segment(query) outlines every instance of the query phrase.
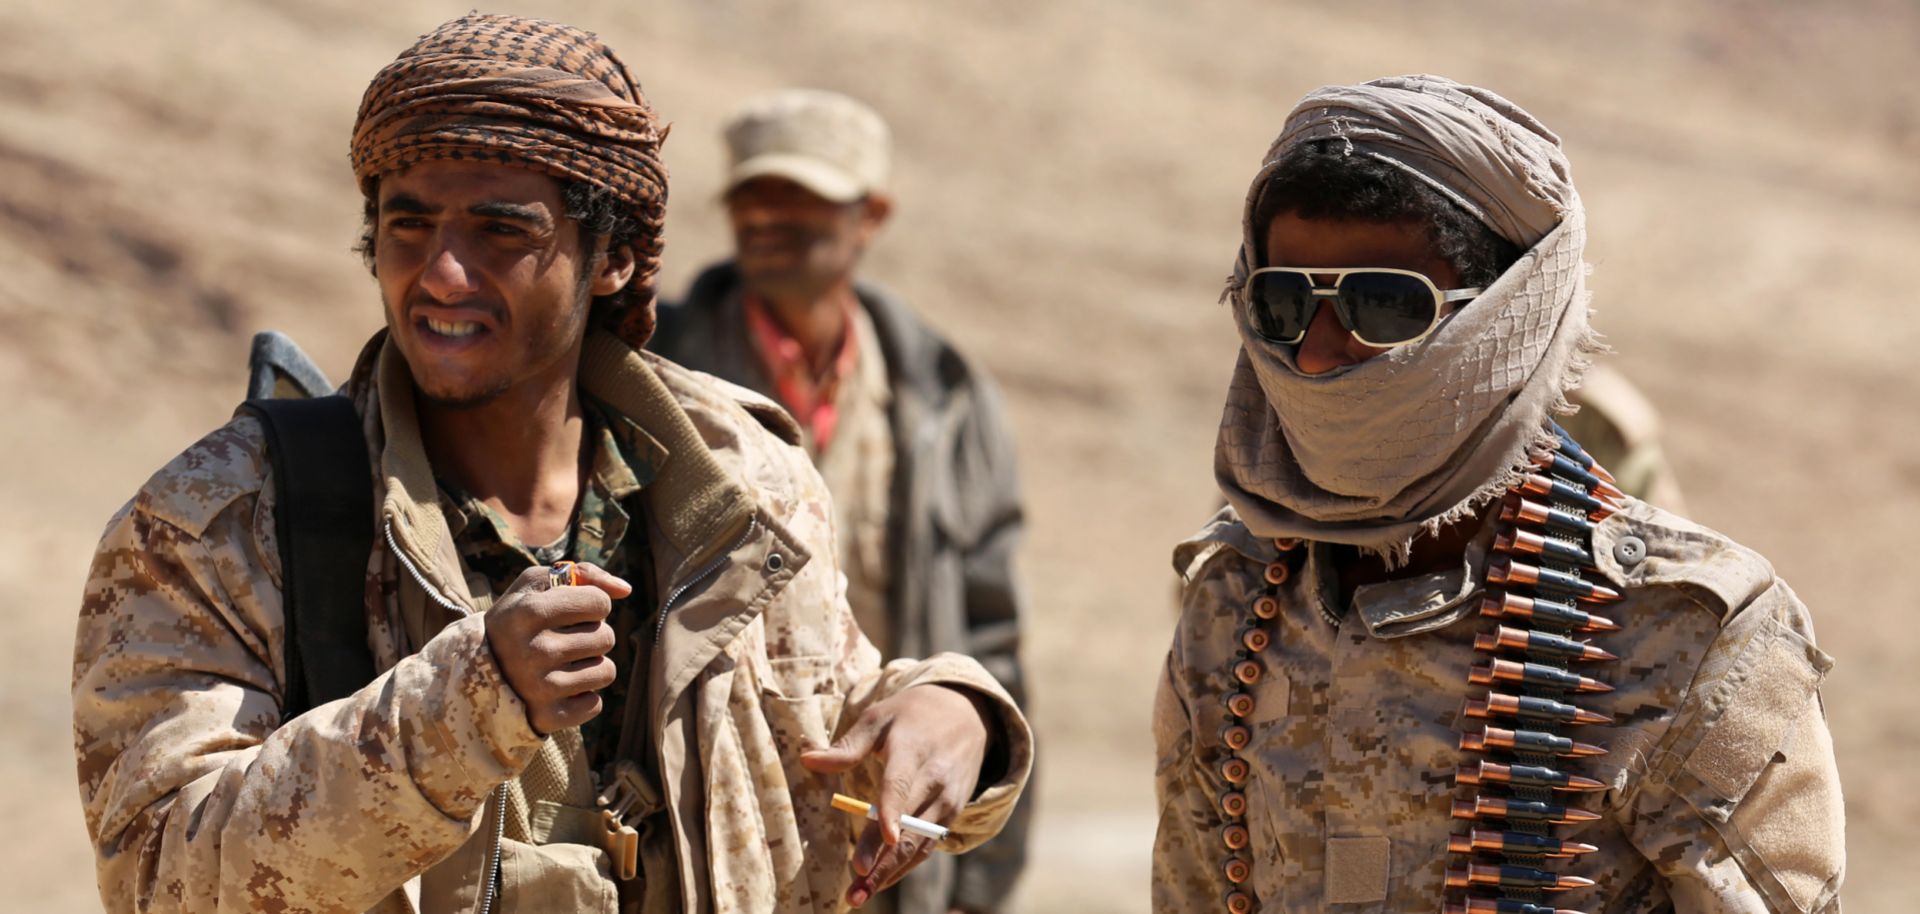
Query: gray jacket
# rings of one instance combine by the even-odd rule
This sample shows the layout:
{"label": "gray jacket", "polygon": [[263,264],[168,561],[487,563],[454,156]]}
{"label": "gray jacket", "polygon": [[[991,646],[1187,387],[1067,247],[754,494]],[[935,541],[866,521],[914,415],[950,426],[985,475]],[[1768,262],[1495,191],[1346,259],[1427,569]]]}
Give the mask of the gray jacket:
{"label": "gray jacket", "polygon": [[[863,283],[855,289],[878,335],[893,393],[891,415],[896,455],[888,518],[893,643],[881,646],[888,656],[922,656],[955,650],[978,658],[1024,709],[1027,697],[1018,652],[1024,596],[1014,577],[1013,557],[1023,526],[1014,447],[997,389],[950,344],[886,292]],[[709,267],[695,281],[684,300],[660,307],[658,329],[648,348],[689,368],[719,373],[728,380],[775,398],[764,373],[730,370],[728,366],[754,365],[745,329],[726,309],[738,300],[740,277],[731,261]],[[919,868],[897,889],[902,914],[943,914],[950,906],[983,912],[1001,910],[1025,862],[1032,791],[997,838],[962,858],[938,858]]]}

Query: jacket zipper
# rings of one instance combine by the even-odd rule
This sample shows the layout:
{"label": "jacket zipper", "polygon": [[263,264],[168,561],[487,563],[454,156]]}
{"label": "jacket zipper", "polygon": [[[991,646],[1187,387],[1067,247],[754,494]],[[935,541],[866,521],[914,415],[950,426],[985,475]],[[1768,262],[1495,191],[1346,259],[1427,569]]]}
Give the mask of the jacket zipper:
{"label": "jacket zipper", "polygon": [[[491,835],[486,878],[479,914],[490,914],[494,901],[498,895],[507,797],[504,783],[491,790],[494,807],[495,826]],[[453,603],[436,590],[399,547],[393,535],[391,521],[383,523],[383,534],[390,551],[430,599],[442,607],[458,615],[472,615],[473,610]]]}
{"label": "jacket zipper", "polygon": [[744,545],[757,529],[758,525],[757,517],[750,516],[748,526],[733,544],[673,589],[662,605],[657,617],[652,650],[657,653],[667,614],[673,605],[684,593],[719,569],[731,554]]}

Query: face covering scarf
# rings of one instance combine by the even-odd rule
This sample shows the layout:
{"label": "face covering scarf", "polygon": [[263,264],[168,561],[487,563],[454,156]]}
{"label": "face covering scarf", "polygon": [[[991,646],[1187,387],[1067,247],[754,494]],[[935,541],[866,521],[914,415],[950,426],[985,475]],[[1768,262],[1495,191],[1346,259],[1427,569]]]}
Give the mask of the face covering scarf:
{"label": "face covering scarf", "polygon": [[[1583,211],[1557,138],[1523,110],[1491,92],[1431,76],[1409,76],[1314,91],[1297,105],[1252,183],[1246,204],[1242,246],[1226,290],[1243,344],[1228,394],[1216,447],[1216,481],[1245,524],[1257,535],[1350,544],[1398,566],[1407,562],[1415,538],[1467,517],[1520,481],[1530,451],[1550,444],[1549,415],[1573,411],[1565,398],[1602,346],[1588,324]],[[1268,180],[1289,150],[1310,141],[1330,141],[1345,154],[1367,156],[1404,170],[1463,207],[1526,252],[1482,294],[1448,317],[1436,333],[1363,362],[1311,377],[1297,370],[1293,346],[1266,342],[1253,328],[1245,296],[1246,278],[1261,260],[1253,218]]]}

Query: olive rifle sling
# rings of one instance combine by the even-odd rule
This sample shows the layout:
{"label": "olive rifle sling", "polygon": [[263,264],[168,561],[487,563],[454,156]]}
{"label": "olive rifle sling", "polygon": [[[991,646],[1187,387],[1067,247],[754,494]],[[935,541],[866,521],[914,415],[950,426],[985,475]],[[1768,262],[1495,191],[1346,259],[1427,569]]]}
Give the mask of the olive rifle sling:
{"label": "olive rifle sling", "polygon": [[282,566],[286,682],[282,703],[283,721],[334,699],[348,696],[375,679],[365,610],[366,570],[374,541],[373,483],[360,419],[348,397],[338,394],[313,398],[249,399],[241,407],[259,419],[264,427],[277,497],[275,526]]}

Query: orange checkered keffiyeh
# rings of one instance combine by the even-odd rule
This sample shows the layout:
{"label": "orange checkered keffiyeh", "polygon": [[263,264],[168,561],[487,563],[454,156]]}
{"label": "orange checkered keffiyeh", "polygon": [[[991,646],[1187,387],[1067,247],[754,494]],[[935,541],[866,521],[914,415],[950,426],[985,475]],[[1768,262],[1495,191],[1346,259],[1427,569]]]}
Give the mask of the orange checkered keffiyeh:
{"label": "orange checkered keffiyeh", "polygon": [[363,97],[352,140],[351,163],[363,192],[371,193],[376,178],[427,160],[489,161],[541,171],[563,180],[584,182],[607,191],[629,206],[641,230],[634,242],[637,264],[630,304],[606,319],[623,339],[637,350],[655,327],[652,282],[659,269],[668,177],[659,154],[668,129],[650,108],[624,63],[595,34],[563,24],[513,16],[473,13],[445,23],[423,37],[377,74]]}

